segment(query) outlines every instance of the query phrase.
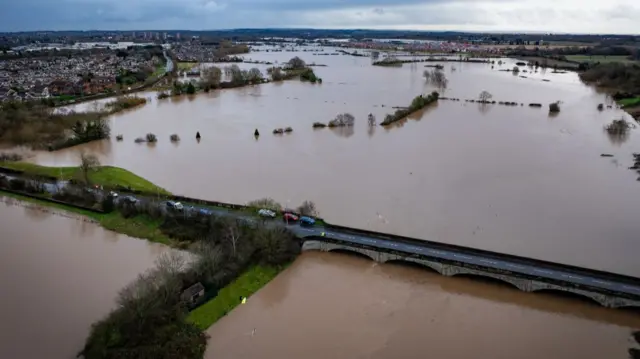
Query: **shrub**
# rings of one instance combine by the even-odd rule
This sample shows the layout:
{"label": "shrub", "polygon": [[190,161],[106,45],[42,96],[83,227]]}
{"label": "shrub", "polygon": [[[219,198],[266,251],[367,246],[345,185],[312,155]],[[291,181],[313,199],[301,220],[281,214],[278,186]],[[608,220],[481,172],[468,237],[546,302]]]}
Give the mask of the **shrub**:
{"label": "shrub", "polygon": [[9,181],[9,185],[12,190],[21,191],[25,190],[26,182],[24,179],[18,178],[14,178]]}
{"label": "shrub", "polygon": [[622,135],[627,134],[628,130],[632,128],[633,126],[634,125],[628,123],[622,118],[617,120],[613,120],[610,124],[605,127],[605,129],[609,134],[616,135]]}
{"label": "shrub", "polygon": [[157,139],[156,135],[152,133],[148,133],[146,136],[146,141],[150,143],[153,143],[157,142]]}
{"label": "shrub", "polygon": [[335,119],[330,121],[329,123],[329,127],[336,127],[353,126],[355,121],[355,117],[352,114],[348,113],[345,113],[337,115]]}
{"label": "shrub", "polygon": [[285,133],[289,133],[293,131],[292,127],[286,127],[284,130]]}
{"label": "shrub", "polygon": [[144,138],[140,137],[136,138],[134,141],[135,143],[139,143],[146,142],[146,140]]}
{"label": "shrub", "polygon": [[0,153],[0,162],[14,162],[21,161],[23,158],[23,156],[19,154],[15,153]]}
{"label": "shrub", "polygon": [[600,112],[601,111],[604,109],[604,105],[602,103],[598,105],[597,108]]}
{"label": "shrub", "polygon": [[554,102],[556,103],[551,103],[549,106],[549,110],[551,113],[555,113],[560,112],[560,107],[558,102]]}
{"label": "shrub", "polygon": [[325,128],[327,125],[323,123],[318,122],[314,122],[312,127],[315,128]]}
{"label": "shrub", "polygon": [[170,96],[167,92],[161,91],[163,92],[158,93],[157,98],[160,99],[164,99],[170,97]]}
{"label": "shrub", "polygon": [[174,142],[180,141],[180,137],[176,134],[172,134],[170,137],[170,139],[173,143]]}
{"label": "shrub", "polygon": [[263,199],[254,200],[247,203],[247,206],[250,207],[258,209],[268,209],[276,211],[280,211],[282,208],[281,204],[270,198],[261,198]]}
{"label": "shrub", "polygon": [[121,135],[117,135],[116,138],[117,141],[122,141],[123,139],[123,135],[119,134]]}

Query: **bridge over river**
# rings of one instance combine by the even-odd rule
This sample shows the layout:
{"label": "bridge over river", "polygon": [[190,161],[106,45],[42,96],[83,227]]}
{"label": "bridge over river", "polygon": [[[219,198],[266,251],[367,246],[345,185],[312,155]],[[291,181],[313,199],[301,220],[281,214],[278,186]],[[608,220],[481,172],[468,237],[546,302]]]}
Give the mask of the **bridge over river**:
{"label": "bridge over river", "polygon": [[[396,261],[415,263],[436,271],[444,276],[466,275],[486,277],[506,282],[523,291],[529,292],[548,291],[568,292],[586,297],[606,307],[614,308],[631,307],[640,308],[640,278],[590,269],[465,247],[328,224],[321,226],[304,227],[297,224],[284,224],[278,221],[271,225],[283,225],[303,241],[302,250],[339,251],[349,251],[363,255],[381,263]],[[249,222],[255,221],[255,216],[235,210],[244,206],[226,204],[226,208],[213,208],[195,205],[184,208],[183,215],[188,216],[199,211],[222,216],[230,216]],[[44,184],[47,192],[54,193],[67,183],[61,182]],[[139,202],[153,201],[152,197],[135,196]],[[97,192],[102,195],[101,191],[90,189]]]}
{"label": "bridge over river", "polygon": [[628,276],[600,271],[476,249],[373,232],[329,225],[325,227],[304,227],[290,225],[286,226],[303,240],[302,250],[337,251],[350,251],[366,256],[379,263],[398,261],[410,262],[424,266],[446,276],[462,275],[487,277],[506,282],[523,291],[529,292],[548,291],[568,292],[586,297],[603,306],[612,308],[633,307],[640,308],[640,279]]}

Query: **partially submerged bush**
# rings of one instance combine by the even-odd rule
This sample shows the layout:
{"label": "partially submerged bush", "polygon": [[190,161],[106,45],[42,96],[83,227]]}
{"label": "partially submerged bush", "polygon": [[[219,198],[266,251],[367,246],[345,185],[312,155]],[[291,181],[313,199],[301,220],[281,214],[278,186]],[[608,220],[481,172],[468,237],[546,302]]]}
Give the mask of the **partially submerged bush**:
{"label": "partially submerged bush", "polygon": [[157,142],[157,138],[155,134],[151,133],[148,133],[146,136],[146,141],[150,143],[152,143]]}
{"label": "partially submerged bush", "polygon": [[293,131],[292,127],[286,127],[284,130],[285,133],[289,133]]}
{"label": "partially submerged bush", "polygon": [[284,129],[282,128],[278,128],[273,130],[273,134],[282,134],[284,133]]}
{"label": "partially submerged bush", "polygon": [[609,134],[616,135],[622,135],[627,134],[627,133],[630,129],[634,127],[633,124],[631,124],[627,122],[622,118],[621,119],[613,120],[610,124],[605,127],[605,129]]}
{"label": "partially submerged bush", "polygon": [[122,141],[123,139],[123,135],[120,134],[116,136],[116,140],[118,141]]}
{"label": "partially submerged bush", "polygon": [[315,128],[325,128],[327,125],[323,123],[318,122],[314,122],[312,127]]}
{"label": "partially submerged bush", "polygon": [[337,115],[335,119],[330,121],[328,126],[331,127],[336,127],[353,126],[355,121],[355,117],[352,114],[348,113],[345,113]]}
{"label": "partially submerged bush", "polygon": [[0,153],[0,162],[12,162],[21,161],[23,158],[23,156],[19,154],[15,153]]}
{"label": "partially submerged bush", "polygon": [[174,142],[180,141],[180,137],[176,134],[172,134],[170,137],[170,139],[173,143]]}
{"label": "partially submerged bush", "polygon": [[133,141],[136,143],[142,143],[147,141],[144,138],[140,137],[137,138]]}
{"label": "partially submerged bush", "polygon": [[559,102],[554,102],[556,103],[551,103],[549,106],[549,112],[554,113],[560,112],[560,109]]}

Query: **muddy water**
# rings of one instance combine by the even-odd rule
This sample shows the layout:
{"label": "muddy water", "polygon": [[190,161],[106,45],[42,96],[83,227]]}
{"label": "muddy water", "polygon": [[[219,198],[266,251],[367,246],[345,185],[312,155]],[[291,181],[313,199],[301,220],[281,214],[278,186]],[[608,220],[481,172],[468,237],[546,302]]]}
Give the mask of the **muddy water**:
{"label": "muddy water", "polygon": [[106,314],[114,305],[115,296],[120,289],[153,264],[154,260],[168,248],[106,231],[92,223],[31,207],[25,207],[23,203],[0,196],[0,283],[2,302],[0,309],[0,358],[30,359],[45,358],[59,359],[74,358],[83,345],[91,324]]}
{"label": "muddy water", "polygon": [[[436,90],[422,79],[424,64],[407,64],[400,68],[373,67],[369,58],[343,56],[318,56],[308,52],[262,52],[245,55],[254,60],[283,62],[296,55],[309,62],[329,65],[314,69],[324,81],[322,85],[289,81],[173,99],[155,100],[143,107],[114,116],[112,133],[124,135],[124,142],[98,142],[58,152],[38,154],[33,161],[48,165],[77,164],[79,150],[97,152],[103,163],[127,168],[178,194],[237,203],[268,196],[292,207],[306,199],[315,201],[323,217],[335,223],[516,254],[640,276],[640,265],[635,256],[640,229],[637,175],[626,169],[631,163],[631,153],[640,149],[640,139],[635,130],[625,139],[611,139],[603,132],[603,125],[625,114],[617,109],[596,110],[598,104],[606,101],[605,96],[582,84],[575,73],[555,74],[551,72],[519,73],[527,79],[498,69],[511,69],[515,63],[509,59],[503,66],[471,63],[443,63],[450,82],[443,96],[476,99],[481,91],[488,90],[496,101],[517,101],[525,106],[510,107],[445,101],[390,128],[368,128],[365,117],[371,112],[380,120],[396,106],[407,106],[415,95]],[[355,127],[345,130],[312,130],[314,121],[327,122],[339,113],[349,111],[357,117]],[[133,139],[149,132],[155,133],[160,140],[156,145],[134,144]],[[560,100],[562,111],[556,116],[548,116],[547,104]],[[273,136],[272,129],[291,125],[295,131],[289,135]],[[182,142],[175,144],[168,141],[172,132],[181,135]],[[543,103],[543,109],[528,108],[530,102]],[[204,136],[199,144],[194,140],[196,130]],[[263,134],[255,141],[252,131],[257,128]],[[600,158],[601,153],[613,153],[615,158]],[[265,69],[266,65],[241,65]]]}
{"label": "muddy water", "polygon": [[369,260],[331,253],[305,253],[289,268],[264,288],[208,330],[211,337],[205,358],[234,359],[306,358],[310,359],[339,358],[430,358],[559,359],[574,358],[597,359],[625,359],[631,343],[630,331],[640,326],[640,317],[619,311],[609,310],[575,300],[527,294],[503,286],[457,278],[446,278],[422,269],[390,265],[378,265]]}

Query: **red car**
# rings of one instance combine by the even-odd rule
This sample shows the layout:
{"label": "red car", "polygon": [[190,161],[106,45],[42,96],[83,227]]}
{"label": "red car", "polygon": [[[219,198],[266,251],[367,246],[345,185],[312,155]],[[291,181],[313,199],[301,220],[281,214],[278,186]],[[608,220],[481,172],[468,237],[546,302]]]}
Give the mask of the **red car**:
{"label": "red car", "polygon": [[299,217],[291,213],[285,213],[283,216],[284,221],[287,222],[294,222],[298,221]]}

